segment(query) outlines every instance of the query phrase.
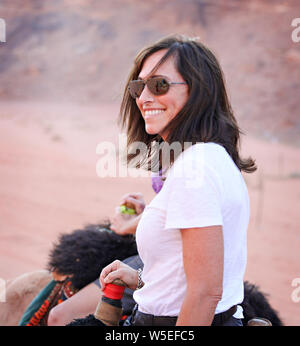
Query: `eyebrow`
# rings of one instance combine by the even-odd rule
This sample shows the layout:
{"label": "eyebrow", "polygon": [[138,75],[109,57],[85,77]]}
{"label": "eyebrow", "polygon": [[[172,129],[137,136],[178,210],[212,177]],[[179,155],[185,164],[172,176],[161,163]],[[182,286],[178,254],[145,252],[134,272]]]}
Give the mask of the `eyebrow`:
{"label": "eyebrow", "polygon": [[158,77],[162,77],[168,79],[168,77],[164,75],[163,75],[153,74],[155,75],[150,75],[150,77],[146,78],[144,78],[144,79],[139,76],[138,77],[137,79],[139,80],[143,80],[143,81],[147,80],[151,78]]}

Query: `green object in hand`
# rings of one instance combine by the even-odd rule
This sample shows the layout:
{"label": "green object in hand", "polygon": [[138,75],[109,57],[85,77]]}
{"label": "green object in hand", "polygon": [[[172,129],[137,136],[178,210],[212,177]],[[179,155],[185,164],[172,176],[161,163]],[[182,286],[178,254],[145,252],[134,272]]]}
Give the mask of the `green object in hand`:
{"label": "green object in hand", "polygon": [[136,213],[135,209],[129,208],[124,205],[123,205],[119,207],[121,208],[120,209],[121,213],[126,214],[132,215],[136,214]]}

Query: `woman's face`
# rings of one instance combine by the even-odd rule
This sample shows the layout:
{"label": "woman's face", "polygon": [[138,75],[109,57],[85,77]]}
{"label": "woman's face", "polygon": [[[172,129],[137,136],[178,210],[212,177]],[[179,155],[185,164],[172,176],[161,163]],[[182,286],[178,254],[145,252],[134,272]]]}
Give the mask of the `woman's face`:
{"label": "woman's face", "polygon": [[[178,84],[174,85],[171,85],[167,93],[163,95],[153,95],[146,85],[140,97],[136,98],[136,102],[145,122],[145,129],[148,134],[158,134],[165,140],[168,134],[161,132],[164,128],[178,113],[184,106],[188,99],[188,86],[185,84]],[[151,55],[146,59],[140,72],[138,78],[145,80],[150,77],[159,76],[165,77],[171,82],[185,82],[179,72],[176,70],[174,57],[171,56],[156,70],[154,74],[150,76],[152,70],[166,53],[165,48]]]}

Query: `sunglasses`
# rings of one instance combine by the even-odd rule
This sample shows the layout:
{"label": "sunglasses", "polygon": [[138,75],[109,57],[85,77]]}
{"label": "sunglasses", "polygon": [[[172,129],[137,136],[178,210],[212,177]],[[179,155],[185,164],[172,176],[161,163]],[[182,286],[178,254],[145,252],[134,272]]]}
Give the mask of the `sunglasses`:
{"label": "sunglasses", "polygon": [[143,81],[145,80],[133,80],[129,82],[128,89],[131,96],[135,99],[135,98],[139,98],[143,91],[146,84],[152,94],[157,95],[163,95],[167,93],[171,85],[178,84],[188,84],[185,82],[172,82],[168,81],[165,77],[153,77]]}

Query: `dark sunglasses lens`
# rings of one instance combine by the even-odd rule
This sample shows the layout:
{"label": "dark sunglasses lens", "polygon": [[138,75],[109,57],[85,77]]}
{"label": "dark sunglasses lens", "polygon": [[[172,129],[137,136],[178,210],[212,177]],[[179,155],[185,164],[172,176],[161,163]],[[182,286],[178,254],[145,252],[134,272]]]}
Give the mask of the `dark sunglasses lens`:
{"label": "dark sunglasses lens", "polygon": [[144,81],[134,80],[129,82],[129,86],[128,87],[130,95],[134,98],[136,98],[140,96],[144,88]]}
{"label": "dark sunglasses lens", "polygon": [[[168,92],[169,88],[169,82],[164,78],[159,77],[155,77],[150,79],[146,82],[146,84],[152,94],[157,95],[162,95]],[[145,84],[145,82],[141,80],[134,80],[129,82],[128,91],[129,89],[130,95],[134,98],[136,98],[141,97],[140,96],[143,91]]]}
{"label": "dark sunglasses lens", "polygon": [[155,77],[148,80],[147,85],[149,89],[153,94],[158,95],[162,95],[168,92],[169,88],[169,84],[167,80],[165,78],[161,78],[157,77],[156,79]]}

